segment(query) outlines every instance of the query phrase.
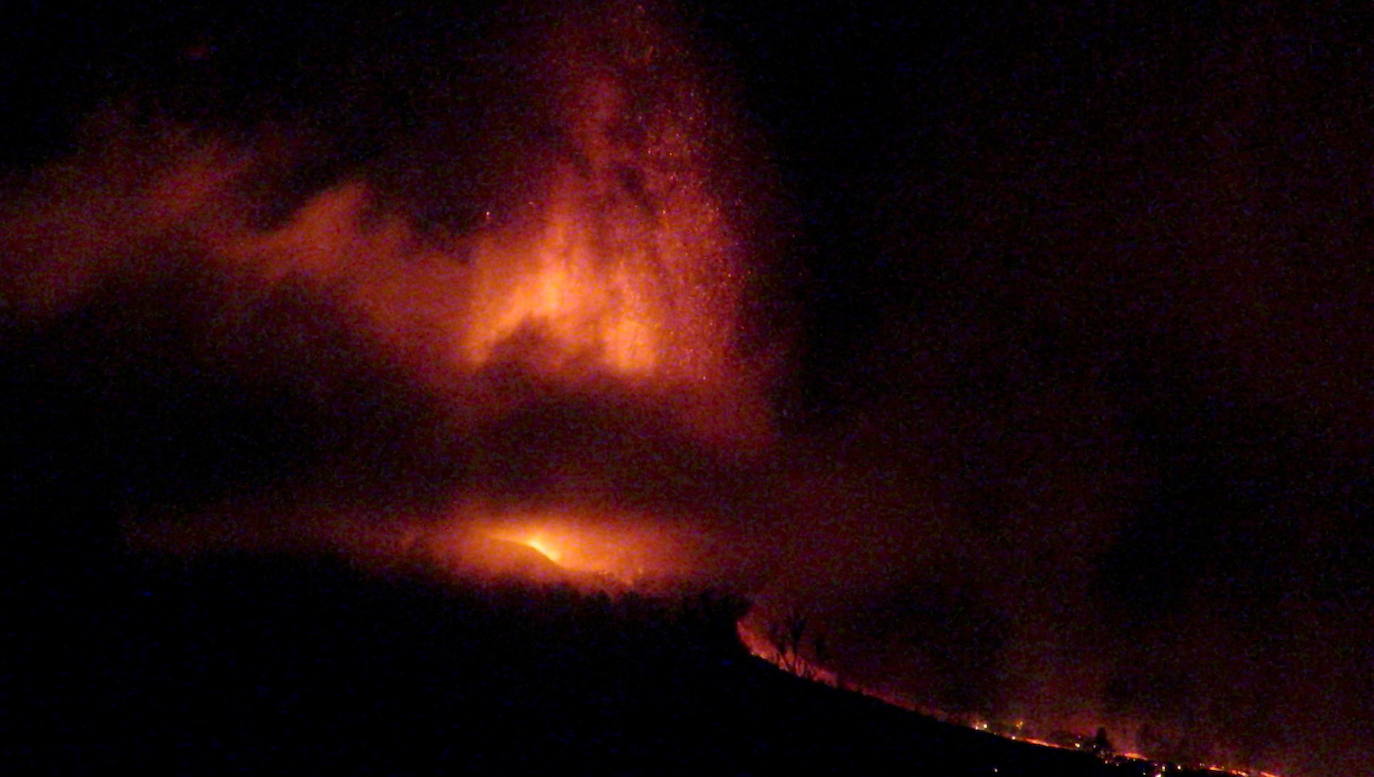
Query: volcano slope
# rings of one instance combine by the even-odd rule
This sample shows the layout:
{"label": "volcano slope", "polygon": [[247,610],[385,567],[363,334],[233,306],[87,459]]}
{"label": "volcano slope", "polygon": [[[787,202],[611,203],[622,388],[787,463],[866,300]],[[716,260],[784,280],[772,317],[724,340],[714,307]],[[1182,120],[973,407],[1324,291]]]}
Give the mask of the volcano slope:
{"label": "volcano slope", "polygon": [[1140,766],[1108,765],[1088,755],[1018,743],[922,717],[875,700],[791,676],[748,654],[735,638],[734,623],[747,607],[739,597],[709,592],[662,594],[580,592],[567,585],[534,585],[515,581],[456,584],[419,567],[369,573],[329,556],[223,553],[193,559],[124,556],[111,560],[98,585],[75,586],[28,609],[14,631],[23,650],[9,674],[3,755],[15,772],[95,773],[132,765],[145,774],[309,773],[334,775],[525,773],[596,774],[848,774],[1072,776],[1137,774]]}

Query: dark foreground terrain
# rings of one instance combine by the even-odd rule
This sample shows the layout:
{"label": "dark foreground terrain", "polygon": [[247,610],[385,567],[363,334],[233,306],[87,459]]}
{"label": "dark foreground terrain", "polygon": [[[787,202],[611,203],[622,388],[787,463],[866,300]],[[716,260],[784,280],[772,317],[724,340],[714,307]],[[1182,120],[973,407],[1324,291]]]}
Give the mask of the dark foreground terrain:
{"label": "dark foreground terrain", "polygon": [[1026,745],[930,720],[854,694],[800,680],[748,655],[735,639],[734,624],[744,605],[738,598],[706,592],[665,596],[582,594],[567,588],[503,584],[453,586],[411,571],[387,575],[363,574],[335,560],[231,555],[197,560],[123,560],[99,576],[30,593],[9,626],[20,656],[5,673],[4,772],[105,773],[132,766],[141,774],[700,774],[1115,775],[1142,774],[1140,767],[1108,766],[1087,755]]}

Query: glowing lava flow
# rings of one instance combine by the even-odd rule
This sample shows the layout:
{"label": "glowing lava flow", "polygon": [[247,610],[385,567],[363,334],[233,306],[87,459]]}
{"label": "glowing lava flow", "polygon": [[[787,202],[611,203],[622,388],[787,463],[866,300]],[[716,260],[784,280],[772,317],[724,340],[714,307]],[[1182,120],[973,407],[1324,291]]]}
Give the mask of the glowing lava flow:
{"label": "glowing lava flow", "polygon": [[553,562],[558,563],[562,557],[562,553],[552,546],[549,542],[539,535],[535,535],[519,542],[520,543],[535,550]]}
{"label": "glowing lava flow", "polygon": [[538,582],[558,582],[597,588],[649,587],[690,577],[694,567],[694,554],[685,535],[661,521],[581,513],[576,510],[537,510],[529,512],[480,517],[468,515],[451,523],[424,530],[411,542],[412,549],[459,574],[496,575]]}

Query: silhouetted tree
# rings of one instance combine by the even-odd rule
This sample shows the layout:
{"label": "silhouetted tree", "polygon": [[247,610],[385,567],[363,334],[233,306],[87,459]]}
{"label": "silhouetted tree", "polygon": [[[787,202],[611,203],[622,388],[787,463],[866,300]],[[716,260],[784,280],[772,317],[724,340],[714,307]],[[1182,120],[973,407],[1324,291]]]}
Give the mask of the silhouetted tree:
{"label": "silhouetted tree", "polygon": [[807,630],[808,620],[805,614],[793,609],[780,619],[769,623],[765,634],[774,652],[774,658],[781,667],[796,674],[802,674],[805,665],[799,652]]}
{"label": "silhouetted tree", "polygon": [[1106,755],[1116,752],[1109,738],[1105,727],[1099,727],[1090,745],[1091,751],[1100,756]]}

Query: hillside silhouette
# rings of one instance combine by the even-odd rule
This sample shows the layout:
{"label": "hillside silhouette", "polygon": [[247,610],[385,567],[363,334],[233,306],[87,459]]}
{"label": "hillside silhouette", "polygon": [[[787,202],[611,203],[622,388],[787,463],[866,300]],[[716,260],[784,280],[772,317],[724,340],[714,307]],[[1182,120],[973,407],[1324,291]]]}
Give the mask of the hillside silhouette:
{"label": "hillside silhouette", "polygon": [[308,773],[313,774],[691,774],[1122,775],[1139,773],[1089,756],[1018,743],[922,717],[868,698],[791,676],[746,653],[733,626],[748,606],[741,597],[714,591],[590,593],[564,585],[501,581],[456,583],[422,567],[364,572],[332,557],[223,553],[195,559],[121,557],[101,585],[50,599],[42,611],[28,611],[5,724],[4,756],[14,773],[94,773],[132,766],[144,774]]}

